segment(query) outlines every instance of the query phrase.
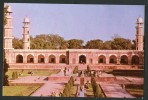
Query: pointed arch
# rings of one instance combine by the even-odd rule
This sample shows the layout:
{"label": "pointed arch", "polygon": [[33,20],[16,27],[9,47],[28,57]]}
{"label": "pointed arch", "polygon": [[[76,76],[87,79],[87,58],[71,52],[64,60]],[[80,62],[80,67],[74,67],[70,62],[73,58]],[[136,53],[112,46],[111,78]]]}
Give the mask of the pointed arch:
{"label": "pointed arch", "polygon": [[98,63],[104,63],[105,65],[106,61],[106,57],[104,55],[100,55],[98,58]]}
{"label": "pointed arch", "polygon": [[45,63],[45,57],[43,55],[39,55],[38,58],[38,63]]}
{"label": "pointed arch", "polygon": [[34,63],[34,56],[30,54],[27,56],[27,63]]}
{"label": "pointed arch", "polygon": [[62,63],[66,63],[66,56],[65,55],[61,55],[59,60],[61,60],[58,62]]}
{"label": "pointed arch", "polygon": [[109,63],[112,64],[117,64],[117,57],[115,55],[111,55],[109,58]]}
{"label": "pointed arch", "polygon": [[79,63],[86,63],[86,56],[84,55],[80,55],[79,58]]}
{"label": "pointed arch", "polygon": [[139,57],[137,55],[133,55],[135,56],[132,56],[132,64],[136,64],[135,65],[139,64]]}
{"label": "pointed arch", "polygon": [[54,55],[50,55],[49,58],[49,63],[56,63],[56,57]]}
{"label": "pointed arch", "polygon": [[126,55],[122,55],[120,60],[120,64],[128,64],[128,57]]}
{"label": "pointed arch", "polygon": [[19,54],[16,56],[16,63],[23,63],[23,56]]}

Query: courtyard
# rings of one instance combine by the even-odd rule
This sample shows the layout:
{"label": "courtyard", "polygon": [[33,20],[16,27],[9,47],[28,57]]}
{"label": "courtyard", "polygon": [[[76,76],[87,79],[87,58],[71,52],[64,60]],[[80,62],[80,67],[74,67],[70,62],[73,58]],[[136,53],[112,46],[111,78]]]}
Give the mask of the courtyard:
{"label": "courtyard", "polygon": [[[68,66],[68,64],[65,68],[62,64],[61,66],[62,66],[61,70],[55,68],[56,64],[52,70],[53,67],[49,68],[39,69],[21,69],[23,70],[17,69],[9,69],[7,73],[10,77],[12,76],[12,72],[17,71],[18,73],[22,73],[23,71],[23,76],[18,76],[18,78],[16,79],[9,78],[9,82],[10,86],[4,86],[3,89],[3,95],[6,96],[30,96],[41,97],[39,96],[49,97],[53,96],[56,97],[95,97],[95,95],[94,91],[92,87],[91,78],[94,77],[96,82],[100,89],[99,90],[100,94],[99,98],[139,98],[143,97],[143,90],[144,80],[142,76],[140,77],[134,76],[129,74],[130,72],[125,75],[123,75],[124,72],[120,71],[124,69],[119,69],[118,75],[114,75],[113,72],[114,69],[110,70],[111,69],[104,69],[103,65],[92,67],[88,65],[84,64],[79,64],[81,65],[77,65],[78,70],[75,74],[74,71],[76,68],[76,66]],[[71,94],[67,95],[63,95],[66,87],[71,77],[73,78],[74,82],[74,83],[70,88],[70,90],[66,90]],[[143,73],[143,70],[138,67],[130,68],[130,66],[127,70],[127,71],[136,70],[141,74]],[[115,66],[118,68],[119,65],[108,65],[108,68]],[[29,91],[26,95],[25,91],[26,92],[29,87],[30,93]],[[79,91],[82,86],[83,88],[83,92]],[[90,73],[86,75],[86,73],[89,69]],[[33,74],[29,74],[28,72],[33,72]],[[19,88],[19,91],[14,90]],[[66,69],[66,75],[64,71],[64,70]],[[94,72],[96,72],[96,75],[94,75]],[[88,87],[85,87],[87,83]],[[123,68],[126,66],[125,64]],[[120,72],[121,75],[119,75]]]}

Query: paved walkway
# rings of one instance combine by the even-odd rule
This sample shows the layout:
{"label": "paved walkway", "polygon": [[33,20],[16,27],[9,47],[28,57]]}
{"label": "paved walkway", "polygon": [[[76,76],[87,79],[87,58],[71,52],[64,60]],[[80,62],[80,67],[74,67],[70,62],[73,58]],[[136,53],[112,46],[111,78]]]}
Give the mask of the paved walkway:
{"label": "paved walkway", "polygon": [[35,90],[35,94],[34,92],[31,96],[51,96],[52,92],[54,91],[56,94],[56,96],[59,96],[60,91],[62,91],[64,87],[64,84],[61,84],[55,83],[54,82],[52,83],[47,82],[49,83],[44,84],[41,88],[36,91]]}
{"label": "paved walkway", "polygon": [[[60,92],[62,91],[65,85],[62,83],[54,82],[49,80],[46,84],[44,84],[41,88],[36,91],[35,90],[35,94],[34,92],[31,96],[51,96],[52,92],[54,92],[58,95],[55,95],[58,97]],[[51,77],[54,76],[58,76],[56,77],[60,76],[64,76],[64,74],[62,70],[60,73],[51,75]],[[71,75],[72,71],[72,69],[69,69],[69,72],[68,70],[66,75],[69,76]]]}
{"label": "paved walkway", "polygon": [[131,95],[118,84],[110,84],[102,83],[104,84],[100,84],[100,85],[102,88],[104,92],[108,99],[109,98],[136,98]]}

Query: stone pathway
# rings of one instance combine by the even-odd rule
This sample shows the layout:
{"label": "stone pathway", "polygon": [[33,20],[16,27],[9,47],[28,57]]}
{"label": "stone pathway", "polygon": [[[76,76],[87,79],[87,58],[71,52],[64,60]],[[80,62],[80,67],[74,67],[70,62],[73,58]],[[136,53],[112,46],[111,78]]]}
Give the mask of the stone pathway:
{"label": "stone pathway", "polygon": [[[31,96],[51,96],[52,92],[54,92],[58,95],[55,95],[58,97],[60,92],[62,91],[65,85],[62,83],[54,82],[49,80],[46,84],[44,84],[41,88],[36,91],[35,90],[35,94],[34,92]],[[60,76],[64,76],[64,73],[61,71],[60,73],[51,75],[51,77],[54,76],[58,76],[56,77]],[[66,75],[69,76],[71,75],[72,71],[72,69],[69,69],[69,72],[68,70]]]}
{"label": "stone pathway", "polygon": [[136,98],[131,95],[118,84],[110,84],[102,83],[104,84],[100,84],[100,85],[102,88],[107,98]]}
{"label": "stone pathway", "polygon": [[49,83],[49,82],[45,84],[44,84],[41,88],[36,91],[35,90],[35,94],[34,92],[31,96],[51,96],[51,93],[54,91],[57,95],[55,96],[59,96],[60,91],[62,91],[64,87],[64,84],[60,84],[56,83],[52,82],[54,83]]}

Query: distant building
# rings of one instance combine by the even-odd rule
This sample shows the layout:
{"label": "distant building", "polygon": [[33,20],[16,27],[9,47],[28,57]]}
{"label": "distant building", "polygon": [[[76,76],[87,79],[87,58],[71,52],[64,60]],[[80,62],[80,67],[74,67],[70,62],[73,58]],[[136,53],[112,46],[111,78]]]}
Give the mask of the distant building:
{"label": "distant building", "polygon": [[13,41],[12,32],[13,29],[12,24],[12,13],[10,5],[8,8],[8,11],[6,15],[7,20],[7,24],[4,27],[4,48],[5,54],[7,61],[10,65],[11,68],[11,65],[24,64],[65,64],[69,65],[74,64],[87,64],[98,65],[103,63],[104,64],[115,64],[133,65],[131,64],[139,65],[143,65],[144,63],[143,37],[143,20],[140,16],[137,20],[136,33],[136,50],[108,50],[88,49],[71,49],[57,50],[47,49],[49,50],[34,49],[30,49],[30,37],[29,26],[30,22],[28,17],[25,17],[23,21],[23,45],[23,49],[14,49],[12,45],[12,39]]}

